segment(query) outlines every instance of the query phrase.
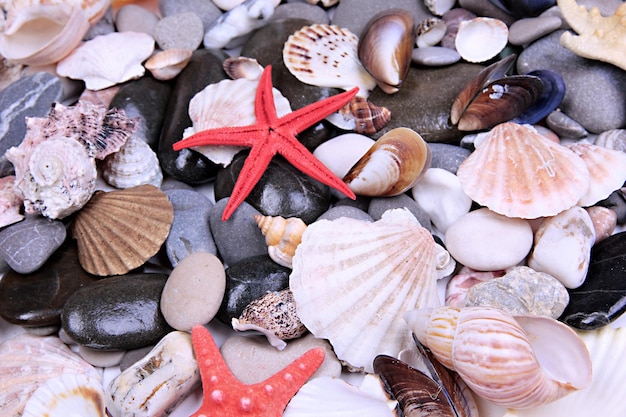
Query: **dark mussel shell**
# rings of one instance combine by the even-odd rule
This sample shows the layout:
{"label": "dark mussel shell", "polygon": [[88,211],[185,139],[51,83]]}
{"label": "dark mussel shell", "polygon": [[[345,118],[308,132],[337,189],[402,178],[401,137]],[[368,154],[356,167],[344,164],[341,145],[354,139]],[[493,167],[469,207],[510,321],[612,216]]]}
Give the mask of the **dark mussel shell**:
{"label": "dark mussel shell", "polygon": [[532,17],[536,17],[544,11],[553,6],[556,5],[556,0],[490,0],[493,4],[514,16],[519,18]]}
{"label": "dark mussel shell", "polygon": [[546,117],[560,105],[565,95],[566,88],[562,77],[556,71],[545,70],[538,70],[527,73],[526,75],[538,77],[543,82],[543,91],[538,99],[526,110],[521,114],[511,121],[521,124],[535,124],[542,120]]}

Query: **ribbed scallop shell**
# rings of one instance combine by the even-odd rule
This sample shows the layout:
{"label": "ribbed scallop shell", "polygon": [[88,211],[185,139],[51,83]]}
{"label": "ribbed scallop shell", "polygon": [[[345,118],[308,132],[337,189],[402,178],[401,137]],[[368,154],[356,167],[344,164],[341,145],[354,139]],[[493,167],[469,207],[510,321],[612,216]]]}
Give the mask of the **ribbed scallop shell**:
{"label": "ribbed scallop shell", "polygon": [[626,181],[626,153],[586,143],[573,143],[566,146],[584,160],[590,174],[590,185],[587,193],[582,196],[578,203],[582,207],[590,206],[606,198],[614,191],[623,186]]}
{"label": "ribbed scallop shell", "polygon": [[101,381],[101,375],[96,369],[73,352],[57,337],[41,337],[25,334],[5,340],[0,346],[0,405],[2,409],[2,415],[11,416],[20,416],[28,399],[37,388],[48,380],[63,375],[83,375]]}
{"label": "ribbed scallop shell", "polygon": [[131,136],[118,152],[108,156],[101,165],[103,179],[116,188],[129,188],[140,185],[149,184],[160,187],[163,179],[163,175],[161,170],[159,161],[156,154],[146,142],[135,136]]}
{"label": "ribbed scallop shell", "polygon": [[575,205],[585,193],[589,186],[589,173],[583,160],[570,150],[543,137],[530,126],[507,122],[494,127],[482,143],[460,166],[457,173],[466,194],[476,202],[487,207],[495,212],[506,216],[532,219],[540,217],[555,215]]}
{"label": "ribbed scallop shell", "polygon": [[443,307],[434,309],[424,309],[407,313],[406,319],[419,341],[431,350],[434,356],[445,366],[457,372],[474,393],[496,404],[514,408],[537,407],[559,399],[571,392],[586,388],[592,381],[591,359],[585,345],[576,333],[566,325],[552,318],[536,316],[511,316],[501,310],[489,307],[472,307],[462,308]]}
{"label": "ribbed scallop shell", "polygon": [[265,237],[269,256],[277,263],[288,268],[292,268],[292,259],[296,249],[306,228],[306,224],[299,218],[294,217],[286,219],[280,216],[269,216],[255,215],[254,218]]}
{"label": "ribbed scallop shell", "polygon": [[478,17],[471,20],[461,21],[455,40],[455,48],[464,60],[475,63],[486,61],[494,57],[503,50],[508,41],[508,28],[505,23],[498,19],[486,17]]}
{"label": "ribbed scallop shell", "polygon": [[318,338],[328,339],[337,355],[349,368],[371,372],[373,358],[380,353],[394,356],[413,343],[410,332],[401,317],[405,311],[415,308],[440,305],[437,289],[435,243],[430,234],[407,210],[397,209],[384,213],[382,219],[373,223],[349,218],[342,218],[332,221],[322,220],[309,224],[293,259],[293,271],[290,277],[290,287],[296,301],[298,315],[306,327]]}
{"label": "ribbed scallop shell", "polygon": [[350,30],[333,25],[323,24],[314,24],[302,28],[289,37],[283,48],[283,59],[286,66],[297,79],[307,84],[326,87],[333,87],[348,90],[354,87],[359,87],[359,95],[366,98],[376,86],[376,81],[366,70],[359,59],[357,51],[358,39]]}
{"label": "ribbed scallop shell", "polygon": [[90,378],[84,375],[64,374],[48,380],[36,390],[26,404],[22,417],[65,417],[74,415],[84,417],[106,417],[104,402],[104,389],[100,379]]}
{"label": "ribbed scallop shell", "polygon": [[[193,125],[185,130],[183,136],[185,138],[206,129],[228,126],[244,126],[254,124],[256,120],[254,106],[258,81],[242,78],[234,80],[223,80],[217,83],[211,84],[199,92],[189,102],[189,115]],[[237,146],[218,145],[195,146],[191,149],[201,153],[216,164],[222,164],[226,167],[231,161],[235,154],[246,148]],[[290,102],[274,87],[273,94],[277,113],[279,117],[291,112]]]}
{"label": "ribbed scallop shell", "polygon": [[152,185],[143,185],[123,190],[107,192],[98,191],[84,208],[76,215],[73,225],[73,237],[77,240],[80,265],[88,272],[95,275],[104,276],[124,274],[142,265],[150,258],[156,254],[167,237],[173,220],[173,207],[164,193]]}

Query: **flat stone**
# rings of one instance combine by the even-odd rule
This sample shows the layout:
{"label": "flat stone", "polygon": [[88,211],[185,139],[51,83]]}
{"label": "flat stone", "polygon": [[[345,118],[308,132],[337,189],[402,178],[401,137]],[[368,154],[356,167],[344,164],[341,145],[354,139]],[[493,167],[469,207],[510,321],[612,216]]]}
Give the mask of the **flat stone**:
{"label": "flat stone", "polygon": [[222,11],[211,1],[199,0],[160,0],[158,3],[159,9],[161,16],[165,17],[182,13],[191,12],[197,14],[203,22],[204,31],[215,20],[222,15]]}
{"label": "flat stone", "polygon": [[159,21],[159,17],[154,13],[146,8],[133,4],[127,4],[118,10],[115,16],[115,25],[118,32],[123,32],[128,31],[145,33],[153,36],[155,27]]}
{"label": "flat stone", "polygon": [[514,45],[525,45],[530,43],[560,28],[562,24],[562,20],[558,17],[554,16],[546,16],[542,17],[526,18],[515,21],[509,28],[509,42]]}
{"label": "flat stone", "polygon": [[434,67],[439,67],[453,64],[458,62],[461,60],[461,56],[456,50],[448,48],[436,46],[432,46],[428,47],[420,47],[414,49],[411,58],[413,64]]}
{"label": "flat stone", "polygon": [[157,44],[162,50],[173,49],[178,49],[195,50],[201,45],[204,32],[203,22],[200,17],[193,13],[189,12],[168,16],[162,19],[154,26],[154,37]]}

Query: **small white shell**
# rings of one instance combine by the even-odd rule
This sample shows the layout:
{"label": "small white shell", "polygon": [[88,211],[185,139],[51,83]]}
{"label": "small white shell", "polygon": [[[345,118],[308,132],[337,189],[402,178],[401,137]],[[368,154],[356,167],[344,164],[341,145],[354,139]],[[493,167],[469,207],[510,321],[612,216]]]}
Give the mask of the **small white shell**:
{"label": "small white shell", "polygon": [[233,79],[245,78],[251,80],[258,80],[263,72],[263,68],[256,59],[242,56],[233,56],[225,59],[223,63],[223,70]]}
{"label": "small white shell", "polygon": [[485,17],[479,17],[471,20],[463,21],[459,24],[459,28],[455,40],[455,45],[456,49],[464,60],[475,63],[484,62],[496,56],[506,45],[508,41],[508,28],[505,23],[498,19]]}
{"label": "small white shell", "polygon": [[146,61],[144,65],[146,69],[148,69],[154,78],[163,81],[175,78],[186,66],[191,58],[193,51],[186,49],[168,49],[166,50],[157,52]]}
{"label": "small white shell", "polygon": [[456,3],[456,0],[424,0],[424,3],[428,10],[436,16],[443,16],[447,12],[453,8]]}
{"label": "small white shell", "polygon": [[93,90],[100,90],[129,80],[138,78],[144,75],[146,69],[140,64],[152,54],[155,42],[151,36],[144,33],[132,32],[115,32],[104,35],[97,36],[89,41],[85,42],[57,64],[57,73],[62,76],[85,81],[86,88]]}
{"label": "small white shell", "polygon": [[447,30],[447,24],[441,19],[429,17],[423,20],[416,26],[416,44],[418,48],[423,48],[437,45],[443,38]]}
{"label": "small white shell", "polygon": [[100,380],[81,375],[68,374],[58,376],[47,381],[37,389],[26,403],[22,417],[65,417],[74,415],[84,417],[106,417],[104,402],[104,389]]}
{"label": "small white shell", "polygon": [[151,184],[159,188],[163,180],[163,176],[158,159],[156,154],[146,142],[135,136],[131,136],[118,152],[110,155],[104,160],[101,166],[103,178],[111,185],[117,188],[129,188],[140,185]]}

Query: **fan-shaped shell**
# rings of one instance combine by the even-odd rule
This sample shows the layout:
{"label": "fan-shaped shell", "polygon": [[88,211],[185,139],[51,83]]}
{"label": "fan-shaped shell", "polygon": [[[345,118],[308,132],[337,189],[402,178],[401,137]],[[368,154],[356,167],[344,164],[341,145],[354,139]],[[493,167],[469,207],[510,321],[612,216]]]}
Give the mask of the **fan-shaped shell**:
{"label": "fan-shaped shell", "polygon": [[48,380],[63,375],[83,375],[101,382],[101,377],[98,371],[72,351],[57,337],[40,337],[26,334],[22,334],[4,341],[0,346],[0,400],[3,415],[12,416],[20,415],[33,392]]}
{"label": "fan-shaped shell", "polygon": [[566,325],[552,318],[537,316],[522,316],[514,317],[500,310],[489,307],[469,307],[461,309],[449,307],[408,312],[406,317],[418,340],[432,351],[433,355],[445,366],[457,372],[468,386],[478,395],[494,403],[513,408],[523,408],[536,407],[556,400],[574,391],[586,388],[592,380],[591,359],[584,343],[573,330]]}
{"label": "fan-shaped shell", "polygon": [[173,220],[173,207],[164,193],[152,185],[143,185],[123,190],[108,192],[97,191],[84,208],[77,214],[73,224],[73,237],[77,240],[80,265],[89,273],[101,276],[125,274],[129,271],[142,265],[150,258],[156,254],[167,237]]}
{"label": "fan-shaped shell", "polygon": [[269,216],[255,215],[254,217],[265,238],[268,249],[269,256],[277,263],[288,268],[292,268],[292,259],[296,249],[306,228],[306,224],[299,218],[294,217],[286,219],[280,216]]}
{"label": "fan-shaped shell", "polygon": [[[209,85],[199,92],[189,102],[189,115],[193,124],[190,128],[185,129],[184,138],[206,129],[228,126],[244,126],[254,124],[256,120],[254,108],[255,98],[258,81],[242,78],[234,80],[225,80]],[[235,155],[244,148],[239,146],[221,145],[195,146],[191,149],[201,153],[215,163],[227,166]],[[291,112],[289,101],[274,87],[273,94],[277,113],[279,117]]]}
{"label": "fan-shaped shell", "polygon": [[543,137],[530,126],[507,122],[494,127],[482,143],[460,166],[457,173],[466,194],[478,203],[502,215],[529,219],[554,215],[575,205],[589,187],[589,173],[583,160],[570,150]]}
{"label": "fan-shaped shell", "polygon": [[163,81],[175,78],[186,66],[191,58],[193,51],[186,49],[180,49],[174,48],[158,52],[151,56],[144,64],[145,68],[148,69],[154,78]]}
{"label": "fan-shaped shell", "polygon": [[59,75],[84,81],[87,89],[96,90],[103,89],[129,80],[138,78],[144,75],[145,69],[141,64],[153,53],[155,40],[148,34],[136,32],[113,32],[105,35],[101,35],[83,43],[57,64],[56,70]]}
{"label": "fan-shaped shell", "polygon": [[283,48],[283,59],[286,66],[293,75],[304,83],[319,86],[340,88],[346,90],[359,86],[359,96],[367,97],[376,85],[376,81],[366,70],[359,59],[357,51],[358,39],[350,30],[333,25],[323,24],[314,24],[300,29],[289,37]]}
{"label": "fan-shaped shell", "polygon": [[85,375],[64,374],[48,380],[35,391],[26,404],[22,417],[66,417],[70,415],[78,415],[82,417],[106,417],[104,402],[104,389],[100,379],[90,378]]}
{"label": "fan-shaped shell", "polygon": [[505,23],[498,19],[486,17],[478,17],[473,19],[460,22],[457,34],[455,40],[455,48],[462,58],[469,62],[477,63],[486,61],[494,57],[503,50],[508,41],[508,28]]}
{"label": "fan-shaped shell", "polygon": [[368,151],[350,170],[342,180],[357,194],[367,196],[395,196],[403,193],[415,185],[423,173],[429,168],[431,160],[431,152],[427,144],[418,133],[408,128],[395,128],[379,138]]}
{"label": "fan-shaped shell", "polygon": [[101,165],[103,179],[116,188],[129,188],[140,185],[149,184],[160,187],[163,179],[163,175],[161,170],[159,161],[155,153],[146,142],[135,136],[131,136],[118,152],[108,156]]}
{"label": "fan-shaped shell", "polygon": [[436,257],[435,244],[429,232],[421,226],[407,210],[397,209],[385,213],[380,220],[373,223],[349,218],[341,218],[333,221],[321,220],[309,225],[304,233],[293,260],[293,271],[290,277],[290,287],[295,297],[298,315],[303,323],[316,337],[328,339],[339,359],[351,368],[372,372],[372,361],[377,354],[397,355],[401,350],[412,344],[410,333],[401,318],[402,313],[416,306],[438,306],[440,302],[436,286]]}

